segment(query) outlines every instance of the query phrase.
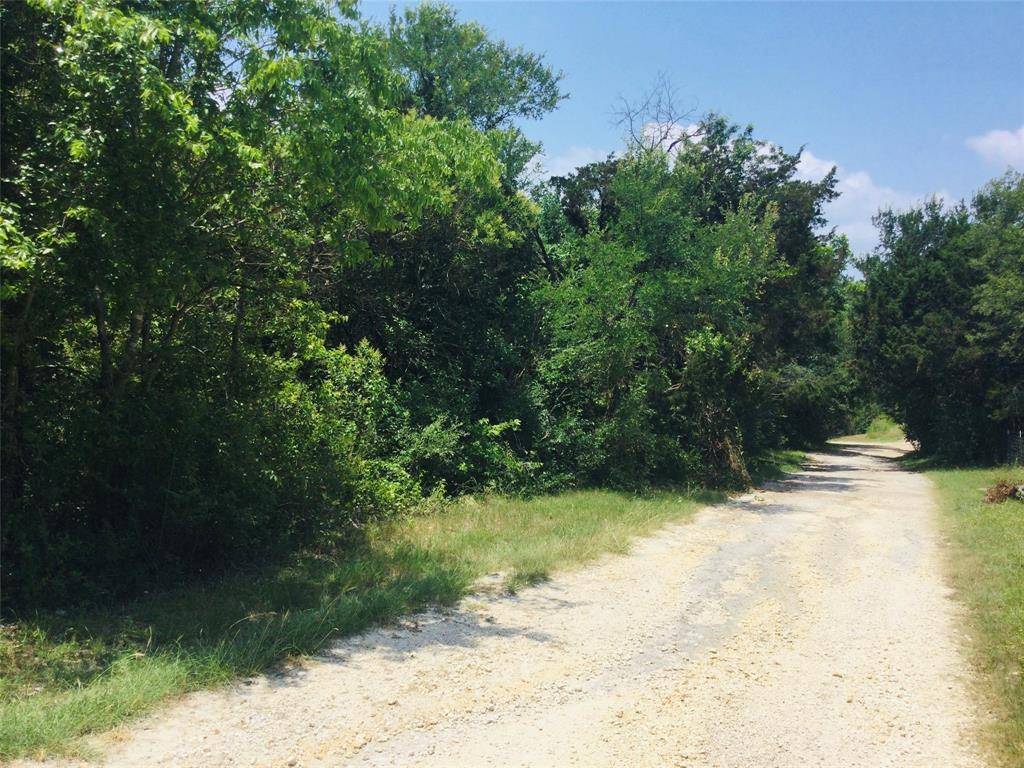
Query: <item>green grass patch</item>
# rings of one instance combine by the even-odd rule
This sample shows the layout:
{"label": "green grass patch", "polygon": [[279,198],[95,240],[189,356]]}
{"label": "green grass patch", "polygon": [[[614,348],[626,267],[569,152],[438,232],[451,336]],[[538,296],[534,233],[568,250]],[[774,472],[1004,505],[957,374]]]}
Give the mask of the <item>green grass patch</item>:
{"label": "green grass patch", "polygon": [[709,491],[659,492],[641,496],[593,490],[538,497],[527,501],[507,498],[491,498],[481,501],[468,497],[451,506],[444,514],[414,517],[401,521],[384,533],[387,540],[424,548],[475,576],[501,571],[510,587],[545,579],[554,569],[586,563],[603,553],[624,553],[635,536],[647,534],[666,522],[687,517],[701,505],[723,500],[724,494]]}
{"label": "green grass patch", "polygon": [[1024,503],[1012,500],[991,504],[984,501],[985,489],[1001,478],[1024,483],[1024,470],[1020,466],[982,469],[933,469],[926,472],[938,488],[944,528],[955,549],[951,562],[953,583],[970,611],[975,659],[989,685],[996,719],[988,736],[994,755],[1007,766],[1024,766],[1024,604]]}
{"label": "green grass patch", "polygon": [[881,415],[874,418],[868,426],[864,433],[844,436],[836,439],[841,442],[862,442],[881,443],[898,442],[905,439],[905,435],[901,426],[885,415]]}
{"label": "green grass patch", "polygon": [[584,563],[608,552],[624,552],[633,538],[650,532],[666,522],[687,518],[703,504],[722,500],[722,494],[699,491],[662,492],[640,495],[602,491],[577,491],[530,499],[470,498],[418,515],[412,515],[369,530],[365,545],[340,557],[305,555],[282,567],[259,573],[243,574],[106,610],[92,610],[78,615],[51,613],[25,617],[4,625],[0,638],[0,758],[88,753],[83,737],[109,729],[175,695],[264,671],[287,659],[316,652],[330,640],[435,604],[451,604],[470,591],[476,578],[499,571],[511,589],[546,578],[555,569]]}
{"label": "green grass patch", "polygon": [[767,481],[780,479],[788,474],[799,471],[806,460],[806,453],[798,450],[784,449],[768,450],[747,462],[752,481],[756,486]]}
{"label": "green grass patch", "polygon": [[882,442],[887,442],[898,441],[904,439],[904,433],[902,427],[887,416],[881,415],[873,419],[866,430],[865,435],[869,440],[876,440]]}

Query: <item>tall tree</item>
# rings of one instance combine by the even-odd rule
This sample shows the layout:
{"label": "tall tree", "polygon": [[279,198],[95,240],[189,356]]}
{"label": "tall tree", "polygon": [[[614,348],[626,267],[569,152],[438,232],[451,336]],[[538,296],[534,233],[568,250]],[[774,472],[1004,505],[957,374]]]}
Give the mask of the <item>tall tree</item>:
{"label": "tall tree", "polygon": [[540,56],[489,38],[485,29],[475,22],[460,22],[451,6],[426,2],[405,9],[401,14],[392,10],[388,32],[390,56],[398,72],[404,76],[403,105],[439,119],[467,119],[483,131],[508,127],[516,117],[537,118],[554,109],[565,96],[558,87],[562,76],[545,64]]}
{"label": "tall tree", "polygon": [[881,236],[880,251],[861,262],[866,286],[857,310],[855,342],[858,359],[877,395],[925,452],[953,459],[995,459],[1005,450],[1006,429],[1020,427],[1024,411],[1021,406],[1022,316],[1018,290],[1024,270],[1022,175],[1011,174],[987,186],[970,205],[944,209],[938,200],[902,213],[883,211],[876,220]]}

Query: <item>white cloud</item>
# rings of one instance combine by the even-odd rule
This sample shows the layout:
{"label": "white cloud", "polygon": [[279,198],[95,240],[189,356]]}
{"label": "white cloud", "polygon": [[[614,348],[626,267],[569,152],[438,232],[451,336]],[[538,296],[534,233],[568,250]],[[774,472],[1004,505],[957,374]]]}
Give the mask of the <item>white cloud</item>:
{"label": "white cloud", "polygon": [[1008,165],[1024,168],[1024,124],[1017,131],[1008,130],[993,130],[980,136],[971,137],[966,140],[966,145],[987,161],[995,164]]}
{"label": "white cloud", "polygon": [[669,123],[649,122],[644,124],[641,133],[641,139],[646,146],[653,147],[661,147],[665,149],[672,147],[672,155],[677,154],[685,140],[700,141],[701,133],[701,126],[697,122],[684,125],[677,123]]}
{"label": "white cloud", "polygon": [[550,156],[545,153],[535,156],[528,171],[530,175],[539,180],[546,179],[552,176],[564,176],[574,171],[581,166],[591,163],[605,160],[610,154],[609,150],[580,146],[572,146],[566,150],[556,155]]}
{"label": "white cloud", "polygon": [[[880,210],[888,208],[905,209],[918,204],[932,196],[902,191],[876,183],[867,171],[851,171],[831,161],[820,158],[805,149],[797,169],[797,178],[810,181],[820,181],[835,165],[837,169],[837,191],[840,197],[825,206],[825,214],[828,224],[847,236],[854,253],[859,255],[871,251],[878,243],[876,230],[870,219]],[[948,194],[940,192],[936,196],[948,199]]]}
{"label": "white cloud", "polygon": [[817,157],[809,151],[804,150],[801,155],[797,170],[797,176],[803,180],[812,181],[820,181],[832,168],[835,164],[832,162]]}

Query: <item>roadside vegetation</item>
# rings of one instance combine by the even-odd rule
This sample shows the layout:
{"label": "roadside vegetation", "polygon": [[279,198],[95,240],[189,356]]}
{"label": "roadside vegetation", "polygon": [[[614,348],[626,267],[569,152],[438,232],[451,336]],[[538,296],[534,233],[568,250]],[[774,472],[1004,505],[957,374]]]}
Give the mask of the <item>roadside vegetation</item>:
{"label": "roadside vegetation", "polygon": [[639,495],[607,491],[574,491],[527,500],[499,497],[479,499],[471,497],[370,528],[364,546],[338,556],[307,554],[282,566],[231,576],[213,583],[144,598],[128,604],[73,613],[40,613],[4,626],[0,642],[0,760],[27,755],[89,753],[82,736],[102,732],[176,694],[254,674],[322,648],[332,638],[344,636],[432,605],[450,605],[466,594],[480,577],[499,573],[498,583],[510,590],[545,578],[554,570],[587,562],[605,553],[625,552],[632,540],[668,522],[686,520],[703,504],[721,500],[723,494],[703,491],[662,491]]}
{"label": "roadside vegetation", "polygon": [[339,555],[358,547],[366,529],[432,501],[474,494],[534,495],[581,488],[744,487],[761,455],[814,445],[847,428],[855,385],[843,350],[850,296],[847,243],[826,228],[822,207],[836,196],[834,173],[809,181],[797,177],[799,157],[720,115],[679,112],[666,82],[622,110],[623,147],[607,159],[540,182],[527,168],[540,147],[525,135],[530,121],[558,107],[562,75],[539,56],[498,41],[445,6],[429,3],[396,11],[385,24],[368,23],[353,4],[298,0],[287,5],[30,1],[4,5],[2,275],[2,606],[8,613],[130,599],[314,550]]}
{"label": "roadside vegetation", "polygon": [[984,675],[985,690],[995,713],[995,722],[987,735],[988,745],[1006,767],[1024,765],[1024,503],[1011,499],[998,503],[985,502],[985,490],[1003,479],[1015,484],[1024,484],[1024,468],[1016,465],[978,469],[934,469],[926,471],[938,489],[944,529],[952,544],[952,556],[948,558],[954,584],[960,598],[968,607],[975,660]]}
{"label": "roadside vegetation", "polygon": [[903,429],[889,417],[883,414],[873,418],[863,433],[848,435],[836,439],[841,442],[871,442],[886,443],[904,440],[905,436]]}
{"label": "roadside vegetation", "polygon": [[826,229],[821,208],[836,196],[834,173],[810,182],[797,177],[799,158],[718,114],[695,116],[676,111],[667,83],[623,111],[624,147],[603,161],[539,182],[527,168],[540,149],[525,130],[564,99],[561,74],[538,55],[506,45],[439,3],[408,7],[381,24],[367,23],[354,4],[299,0],[286,5],[30,1],[3,5],[2,305],[2,555],[3,667],[0,754],[69,749],[79,735],[101,731],[177,692],[248,675],[320,648],[327,639],[461,596],[478,576],[498,571],[512,588],[625,544],[661,521],[685,517],[704,495],[660,488],[741,488],[845,427],[853,385],[842,357],[849,284],[847,243]]}
{"label": "roadside vegetation", "polygon": [[865,437],[869,440],[880,442],[889,442],[898,441],[904,439],[904,432],[902,428],[888,417],[884,416],[879,416],[872,420],[864,434]]}
{"label": "roadside vegetation", "polygon": [[770,451],[766,451],[750,460],[750,472],[753,485],[758,485],[766,481],[782,479],[785,475],[800,471],[806,459],[806,452],[792,449],[778,449]]}

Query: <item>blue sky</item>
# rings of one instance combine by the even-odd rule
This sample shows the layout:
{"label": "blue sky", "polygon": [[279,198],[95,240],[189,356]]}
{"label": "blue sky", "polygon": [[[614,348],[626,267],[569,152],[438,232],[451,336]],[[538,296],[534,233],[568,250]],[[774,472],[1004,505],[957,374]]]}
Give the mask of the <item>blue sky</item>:
{"label": "blue sky", "polygon": [[[550,65],[563,71],[570,98],[548,117],[522,125],[530,136],[543,142],[547,169],[559,173],[621,147],[621,132],[610,116],[617,97],[639,97],[662,72],[673,81],[681,101],[699,113],[715,109],[741,124],[753,123],[756,135],[792,150],[807,145],[802,173],[812,177],[837,164],[843,196],[829,211],[831,222],[849,235],[857,252],[871,248],[875,241],[870,218],[879,206],[905,206],[936,193],[953,200],[963,198],[1008,167],[1024,168],[1024,3],[914,3],[900,4],[548,2],[455,2],[461,17],[481,22],[494,36],[544,55]],[[367,2],[362,6],[368,17],[387,17],[388,3]]]}

